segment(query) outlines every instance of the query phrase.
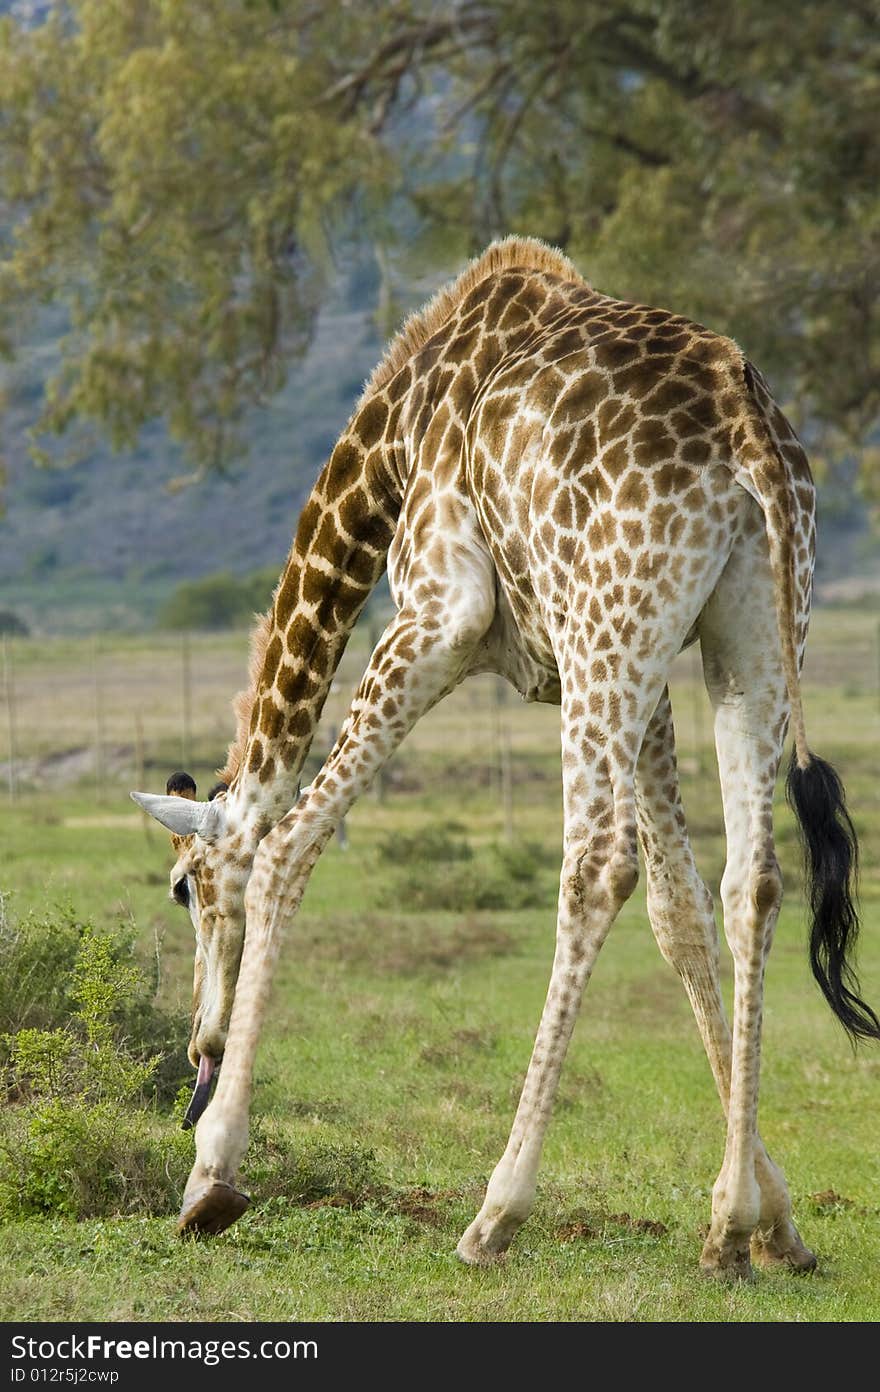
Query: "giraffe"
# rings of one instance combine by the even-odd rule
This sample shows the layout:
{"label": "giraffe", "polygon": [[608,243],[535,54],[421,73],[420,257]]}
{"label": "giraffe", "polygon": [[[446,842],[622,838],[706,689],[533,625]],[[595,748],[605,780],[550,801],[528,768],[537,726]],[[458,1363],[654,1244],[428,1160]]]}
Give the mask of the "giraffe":
{"label": "giraffe", "polygon": [[[814,551],[814,489],[804,451],[761,376],[732,341],[669,311],[612,299],[591,287],[563,254],[534,239],[511,237],[494,243],[402,327],[380,361],[305,504],[270,610],[253,631],[249,687],[237,699],[237,731],[217,788],[202,802],[189,775],[177,775],[163,795],[131,794],[173,833],[172,897],[189,909],[197,936],[190,1060],[199,1073],[189,1120],[197,1121],[195,1158],[178,1225],[183,1233],[217,1233],[236,1220],[249,1202],[234,1185],[246,1148],[253,1063],[281,941],[332,831],[418,719],[471,673],[498,672],[525,698],[560,706],[564,829],[555,954],[548,994],[507,1147],[491,1176],[482,1207],[457,1246],[465,1263],[488,1263],[502,1256],[533,1205],[541,1148],[568,1041],[599,951],[618,911],[636,886],[641,842],[651,928],[690,999],[726,1119],[726,1144],[700,1264],[710,1275],[747,1277],[753,1261],[811,1270],[816,1261],[795,1228],[786,1181],[761,1141],[757,1120],[763,973],[782,896],[771,823],[773,791],[789,722],[794,736],[788,787],[804,832],[811,889],[813,973],[832,1008],[853,1037],[880,1037],[879,1019],[860,997],[850,958],[857,928],[850,888],[857,847],[838,778],[807,746],[799,680],[809,612]],[[667,678],[677,652],[698,640],[711,702],[728,847],[720,900],[736,978],[731,1031],[719,988],[719,940],[712,899],[694,864],[679,789]],[[395,612],[372,655],[332,751],[307,790],[297,784],[335,670],[357,616],[387,564]]]}

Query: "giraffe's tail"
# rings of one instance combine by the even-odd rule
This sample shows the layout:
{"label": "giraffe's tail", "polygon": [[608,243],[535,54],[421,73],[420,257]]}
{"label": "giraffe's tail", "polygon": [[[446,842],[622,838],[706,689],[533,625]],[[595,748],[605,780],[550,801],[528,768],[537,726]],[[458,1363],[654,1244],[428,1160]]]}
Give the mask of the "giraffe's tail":
{"label": "giraffe's tail", "polygon": [[858,867],[858,841],[847,809],[841,780],[831,765],[813,754],[805,769],[792,757],[787,780],[787,795],[798,821],[804,855],[806,885],[811,915],[810,962],[813,975],[835,1015],[853,1040],[864,1038],[880,1039],[880,1019],[858,993],[859,983],[852,960],[859,929],[856,895]]}
{"label": "giraffe's tail", "polygon": [[787,795],[797,819],[803,849],[807,897],[811,911],[810,962],[814,976],[828,1004],[854,1043],[861,1038],[880,1039],[880,1019],[860,996],[854,960],[859,924],[857,906],[858,840],[847,809],[842,781],[831,765],[812,752],[807,743],[800,683],[799,645],[805,635],[812,570],[811,547],[798,546],[795,524],[799,485],[809,484],[808,465],[798,444],[800,478],[793,477],[793,467],[778,443],[767,416],[768,390],[751,365],[740,359],[746,390],[746,414],[734,440],[740,479],[763,506],[776,606],[782,665],[789,699],[794,746],[787,779]]}

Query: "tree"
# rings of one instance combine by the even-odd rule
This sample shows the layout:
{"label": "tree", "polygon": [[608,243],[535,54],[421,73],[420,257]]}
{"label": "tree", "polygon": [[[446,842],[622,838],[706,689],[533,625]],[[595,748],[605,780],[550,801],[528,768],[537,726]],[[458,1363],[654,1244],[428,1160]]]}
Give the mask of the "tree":
{"label": "tree", "polygon": [[880,275],[880,37],[874,4],[833,0],[739,0],[736,5],[660,0],[379,0],[321,6],[296,0],[58,0],[49,23],[29,30],[6,19],[0,32],[0,188],[15,228],[0,262],[0,296],[12,344],[11,317],[42,299],[65,299],[71,324],[63,366],[50,387],[44,424],[54,430],[90,418],[127,444],[146,420],[163,416],[202,469],[221,459],[242,406],[278,389],[289,357],[304,345],[319,296],[315,270],[326,230],[343,208],[385,245],[382,264],[448,270],[498,232],[533,232],[565,247],[597,287],[679,309],[734,335],[796,404],[798,424],[835,454],[864,442],[875,428],[880,404],[880,356],[876,328]]}
{"label": "tree", "polygon": [[327,11],[301,0],[193,0],[68,0],[53,6],[47,22],[31,28],[8,17],[0,22],[0,198],[9,212],[10,232],[0,247],[0,341],[12,351],[24,313],[47,301],[65,303],[69,324],[60,367],[48,384],[41,429],[60,433],[76,422],[97,421],[117,446],[131,445],[144,422],[162,416],[201,469],[221,461],[243,404],[272,394],[281,384],[285,362],[305,344],[315,309],[324,225],[355,185],[383,174],[378,147],[324,95],[336,80],[333,55],[359,27],[356,15]]}
{"label": "tree", "polygon": [[[445,66],[452,76],[435,116],[436,128],[461,150],[466,124],[473,153],[469,171],[446,186],[426,183],[414,190],[428,227],[445,221],[453,238],[464,228],[472,248],[501,231],[534,232],[566,248],[595,285],[613,294],[674,307],[737,337],[780,386],[792,394],[800,426],[814,435],[823,426],[832,449],[859,445],[875,430],[880,409],[880,343],[877,332],[880,266],[880,33],[874,4],[841,5],[835,1],[739,0],[736,5],[660,0],[462,0],[456,12],[474,25]],[[380,85],[389,81],[377,52],[362,67]]]}

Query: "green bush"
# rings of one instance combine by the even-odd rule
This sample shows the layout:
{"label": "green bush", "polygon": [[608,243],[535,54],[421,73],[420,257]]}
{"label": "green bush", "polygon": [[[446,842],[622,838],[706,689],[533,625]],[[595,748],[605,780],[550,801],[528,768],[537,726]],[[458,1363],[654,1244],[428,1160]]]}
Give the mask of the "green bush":
{"label": "green bush", "polygon": [[[176,1133],[155,1134],[155,1116],[144,1105],[155,1092],[155,1079],[161,1058],[122,1034],[133,1005],[142,996],[144,983],[124,937],[73,923],[78,939],[73,963],[56,992],[58,1000],[73,1007],[65,1025],[51,1028],[20,1027],[3,1038],[4,1068],[8,1104],[0,1122],[0,1214],[10,1217],[51,1211],[79,1217],[165,1207],[185,1177],[192,1150]],[[67,919],[60,938],[69,952],[72,921]],[[12,960],[21,963],[21,938]],[[46,940],[32,934],[39,948]]]}
{"label": "green bush", "polygon": [[78,953],[83,927],[69,909],[60,909],[53,915],[31,915],[17,922],[8,911],[6,899],[0,894],[0,1035],[11,1035],[22,1029],[49,1029],[66,1024],[74,1008],[71,973]]}
{"label": "green bush", "polygon": [[261,569],[242,578],[227,572],[219,572],[195,581],[184,582],[178,585],[160,609],[157,620],[158,627],[175,630],[221,630],[250,625],[255,614],[268,609],[279,574],[279,567],[274,566]]}
{"label": "green bush", "polygon": [[382,860],[395,865],[426,862],[445,863],[473,860],[473,850],[465,837],[451,834],[461,829],[457,823],[428,825],[411,834],[396,832],[389,834],[379,842],[378,851]]}
{"label": "green bush", "polygon": [[79,1218],[108,1216],[121,1213],[165,1213],[176,1207],[192,1162],[192,1141],[187,1133],[166,1126],[160,1129],[155,1116],[143,1110],[125,1111],[117,1102],[83,1106],[66,1097],[49,1097],[28,1105],[10,1109],[0,1126],[0,1216],[10,1219],[53,1213]]}
{"label": "green bush", "polygon": [[252,614],[265,612],[269,608],[281,571],[281,565],[262,568],[252,573],[241,581],[244,588]]}
{"label": "green bush", "polygon": [[179,585],[160,609],[157,620],[159,627],[176,630],[222,630],[247,625],[254,612],[245,586],[241,580],[228,573],[218,573],[196,581],[185,582]]}
{"label": "green bush", "polygon": [[453,862],[423,856],[420,861],[413,859],[397,878],[396,898],[407,910],[455,912],[509,910],[549,907],[555,902],[555,873],[552,881],[542,872],[548,858],[536,843],[522,842],[491,846],[474,860]]}
{"label": "green bush", "polygon": [[[0,1066],[7,1104],[0,1112],[0,1219],[52,1214],[81,1218],[172,1212],[177,1207],[193,1158],[192,1136],[179,1128],[191,1086],[178,1087],[171,1117],[157,1111],[163,1057],[149,1045],[164,1030],[164,1021],[151,1006],[144,978],[133,957],[131,939],[125,932],[101,933],[68,913],[12,925],[0,899],[0,962],[5,968],[0,999],[8,1028],[0,1041]],[[249,1175],[262,1197],[282,1196],[300,1205],[332,1196],[344,1202],[358,1202],[378,1184],[374,1157],[368,1150],[312,1138],[295,1147],[254,1120],[249,1151]]]}
{"label": "green bush", "polygon": [[103,1010],[112,1028],[113,1037],[123,1040],[139,1056],[157,1057],[149,1088],[160,1100],[171,1100],[189,1070],[186,1054],[188,1031],[186,1019],[171,1016],[155,1004],[153,986],[136,963],[132,930],[120,928],[111,934],[96,935],[90,924],[78,920],[71,908],[58,908],[53,914],[31,915],[17,922],[6,909],[6,902],[0,894],[0,1068],[9,1065],[14,1040],[22,1031],[71,1031],[81,1036],[89,1017],[94,1025]]}
{"label": "green bush", "polygon": [[15,922],[0,897],[0,1062],[7,1104],[0,1115],[0,1214],[9,1217],[49,1211],[84,1217],[111,1212],[165,1210],[184,1181],[191,1158],[191,1142],[179,1132],[157,1132],[157,1116],[149,1107],[161,1096],[173,1095],[186,1069],[184,1023],[173,1022],[154,1006],[151,986],[136,963],[131,932],[100,933],[67,910]]}
{"label": "green bush", "polygon": [[6,635],[14,637],[27,637],[30,631],[28,625],[13,611],[2,609],[0,613],[0,635]]}

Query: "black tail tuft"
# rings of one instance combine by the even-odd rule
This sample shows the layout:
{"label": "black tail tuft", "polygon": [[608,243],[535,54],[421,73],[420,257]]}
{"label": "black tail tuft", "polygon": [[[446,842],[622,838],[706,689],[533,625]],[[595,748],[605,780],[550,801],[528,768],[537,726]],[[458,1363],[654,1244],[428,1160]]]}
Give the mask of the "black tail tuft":
{"label": "black tail tuft", "polygon": [[855,900],[858,869],[858,840],[845,804],[843,785],[836,771],[826,762],[812,754],[807,768],[800,768],[793,755],[787,778],[787,796],[799,822],[803,847],[808,896],[811,910],[810,960],[812,971],[828,1003],[855,1044],[861,1038],[880,1039],[880,1021],[871,1008],[858,996],[859,983],[852,963],[846,956],[854,951],[859,925]]}

